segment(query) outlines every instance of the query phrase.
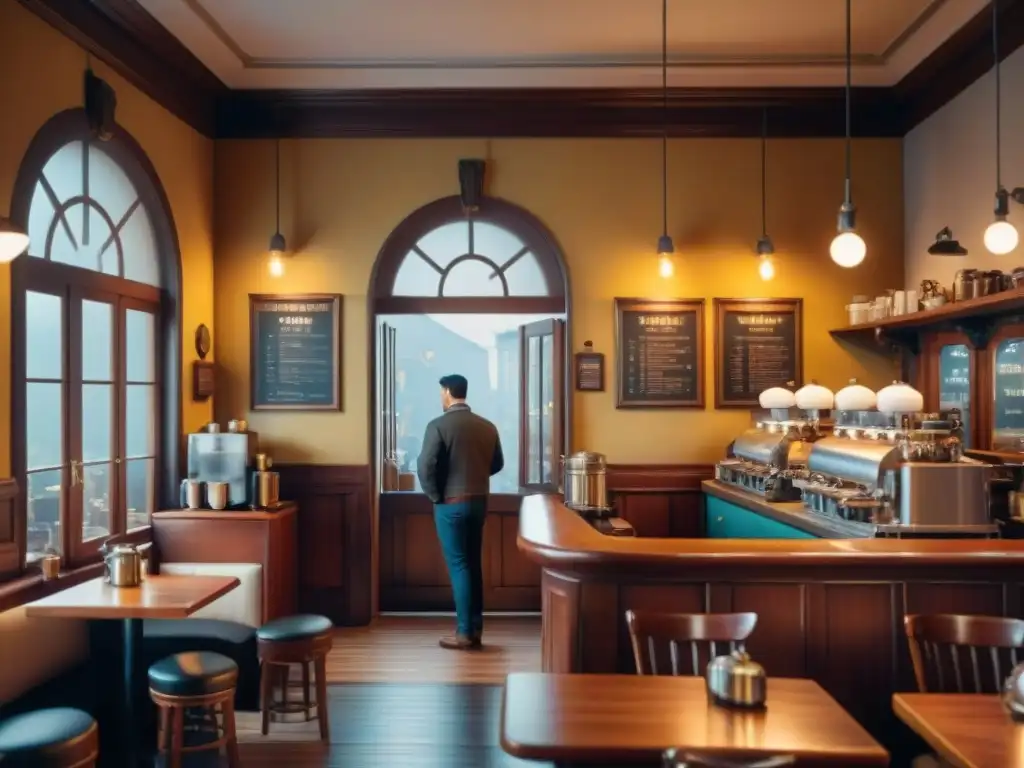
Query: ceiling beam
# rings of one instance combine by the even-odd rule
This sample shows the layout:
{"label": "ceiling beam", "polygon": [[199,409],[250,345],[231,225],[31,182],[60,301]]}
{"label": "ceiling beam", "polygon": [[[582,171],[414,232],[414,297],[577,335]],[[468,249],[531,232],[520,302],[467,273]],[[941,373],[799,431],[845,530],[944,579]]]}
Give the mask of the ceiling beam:
{"label": "ceiling beam", "polygon": [[[218,138],[319,137],[616,137],[660,135],[664,125],[661,89],[571,89],[231,90],[135,0],[19,0],[23,5],[110,66],[138,88],[206,136]],[[844,127],[842,88],[670,89],[668,134],[678,137],[738,137],[759,135],[762,110],[769,109],[771,135],[794,137],[842,136]],[[853,130],[857,137],[901,137],[965,89],[991,67],[991,13],[987,8],[966,24],[892,88],[855,88]],[[1024,0],[1001,0],[1000,47],[1004,58],[1024,44]]]}

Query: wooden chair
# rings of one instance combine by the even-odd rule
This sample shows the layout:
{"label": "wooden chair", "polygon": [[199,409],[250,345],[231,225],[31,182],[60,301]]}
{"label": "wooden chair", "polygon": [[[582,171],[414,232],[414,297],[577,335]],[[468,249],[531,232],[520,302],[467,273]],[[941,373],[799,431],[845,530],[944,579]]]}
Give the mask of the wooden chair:
{"label": "wooden chair", "polygon": [[[629,610],[625,613],[638,674],[661,674],[702,676],[709,661],[716,656],[743,648],[744,642],[756,626],[757,613],[670,614]],[[689,673],[681,671],[680,644],[688,644]],[[671,672],[658,672],[669,668]]]}
{"label": "wooden chair", "polygon": [[942,614],[929,615],[907,615],[904,623],[919,692],[944,693],[1001,693],[1005,679],[1024,653],[1017,653],[1024,645],[1024,620],[998,617]]}

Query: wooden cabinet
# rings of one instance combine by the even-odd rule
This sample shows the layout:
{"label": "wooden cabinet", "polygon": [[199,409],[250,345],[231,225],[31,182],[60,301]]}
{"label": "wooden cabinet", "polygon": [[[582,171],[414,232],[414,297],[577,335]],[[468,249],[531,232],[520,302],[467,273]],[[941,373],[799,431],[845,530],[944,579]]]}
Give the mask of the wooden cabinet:
{"label": "wooden cabinet", "polygon": [[768,518],[707,494],[706,498],[706,538],[780,539],[812,539],[819,538],[811,534]]}
{"label": "wooden cabinet", "polygon": [[297,529],[298,509],[295,504],[289,504],[275,512],[248,511],[180,510],[163,511],[152,514],[152,530],[158,561],[197,563],[253,563],[262,565],[262,584],[263,622],[297,612]]}

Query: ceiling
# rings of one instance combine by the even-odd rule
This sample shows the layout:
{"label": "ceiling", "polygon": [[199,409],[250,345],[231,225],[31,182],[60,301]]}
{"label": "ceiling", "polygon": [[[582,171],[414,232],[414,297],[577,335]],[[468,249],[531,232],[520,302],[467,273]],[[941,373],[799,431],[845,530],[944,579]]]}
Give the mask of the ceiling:
{"label": "ceiling", "polygon": [[[487,88],[521,87],[634,88],[661,85],[661,0],[271,0],[137,0],[140,4],[231,89]],[[844,82],[845,0],[669,0],[669,85],[679,87],[803,87],[840,85]],[[986,6],[989,0],[853,0],[854,85],[892,86]]]}

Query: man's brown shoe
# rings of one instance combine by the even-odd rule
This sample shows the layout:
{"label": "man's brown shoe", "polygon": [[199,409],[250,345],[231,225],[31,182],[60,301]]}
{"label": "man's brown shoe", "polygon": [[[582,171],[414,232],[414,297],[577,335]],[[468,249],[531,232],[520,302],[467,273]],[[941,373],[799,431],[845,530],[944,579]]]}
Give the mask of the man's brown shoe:
{"label": "man's brown shoe", "polygon": [[469,650],[481,647],[480,646],[479,640],[462,635],[457,634],[456,636],[444,637],[439,640],[439,645],[443,648],[451,650]]}

